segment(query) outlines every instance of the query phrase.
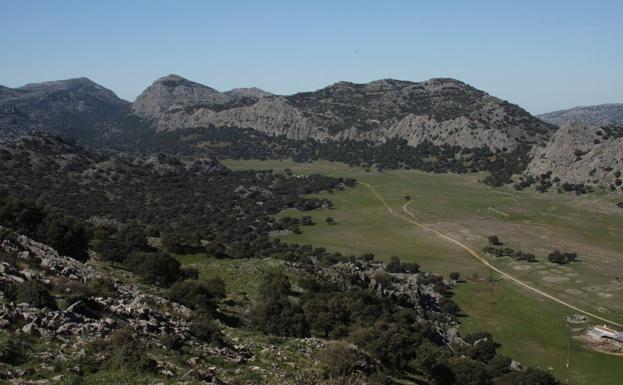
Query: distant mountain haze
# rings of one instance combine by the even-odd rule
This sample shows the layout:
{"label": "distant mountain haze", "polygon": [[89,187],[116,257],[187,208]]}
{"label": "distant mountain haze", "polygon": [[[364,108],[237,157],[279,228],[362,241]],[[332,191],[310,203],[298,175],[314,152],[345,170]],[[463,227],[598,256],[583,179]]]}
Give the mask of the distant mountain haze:
{"label": "distant mountain haze", "polygon": [[619,124],[623,124],[623,103],[612,103],[590,106],[582,106],[569,109],[551,112],[539,115],[538,117],[546,122],[560,126],[565,124],[575,122],[596,125]]}

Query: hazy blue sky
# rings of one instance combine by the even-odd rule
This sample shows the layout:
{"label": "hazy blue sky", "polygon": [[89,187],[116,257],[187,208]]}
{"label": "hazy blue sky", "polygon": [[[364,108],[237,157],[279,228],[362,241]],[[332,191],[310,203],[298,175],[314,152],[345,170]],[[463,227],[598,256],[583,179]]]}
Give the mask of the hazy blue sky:
{"label": "hazy blue sky", "polygon": [[623,101],[623,1],[526,1],[389,1],[295,1],[129,1],[56,1],[0,0],[0,84],[13,87],[32,82],[85,76],[111,89],[125,99],[132,100],[156,78],[174,73],[221,90],[245,86],[256,86],[279,94],[317,89],[340,80],[364,82],[387,77],[417,81],[435,77],[454,77],[521,106],[534,113],[581,105]]}

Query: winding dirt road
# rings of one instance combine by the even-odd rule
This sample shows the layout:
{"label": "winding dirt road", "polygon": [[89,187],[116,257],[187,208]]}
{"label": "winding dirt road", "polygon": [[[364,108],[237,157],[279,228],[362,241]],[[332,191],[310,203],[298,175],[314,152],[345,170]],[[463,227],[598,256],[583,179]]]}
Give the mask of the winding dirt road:
{"label": "winding dirt road", "polygon": [[545,292],[524,282],[492,265],[487,259],[463,243],[452,237],[435,229],[428,225],[418,222],[415,216],[407,207],[414,201],[409,201],[402,206],[402,210],[409,216],[405,217],[394,211],[372,185],[364,182],[359,182],[370,190],[383,204],[387,209],[390,214],[398,218],[432,233],[458,246],[466,251],[480,262],[498,274],[503,278],[538,294],[546,298],[577,312],[618,327],[623,327],[623,325],[587,311],[580,308]]}

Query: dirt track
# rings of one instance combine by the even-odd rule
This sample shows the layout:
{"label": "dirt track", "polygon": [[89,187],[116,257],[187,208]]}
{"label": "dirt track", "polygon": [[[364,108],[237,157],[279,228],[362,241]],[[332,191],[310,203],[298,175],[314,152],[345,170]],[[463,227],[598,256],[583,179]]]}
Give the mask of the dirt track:
{"label": "dirt track", "polygon": [[376,197],[380,200],[387,209],[390,214],[407,222],[433,233],[442,238],[460,247],[466,251],[480,262],[497,273],[503,278],[538,294],[548,299],[558,303],[574,311],[618,327],[623,327],[623,324],[618,323],[584,310],[573,305],[526,283],[494,266],[484,257],[463,243],[452,237],[435,229],[428,225],[418,222],[414,214],[408,210],[408,206],[414,201],[409,201],[402,206],[402,210],[408,215],[408,218],[394,211],[372,185],[364,182],[359,182],[373,192]]}

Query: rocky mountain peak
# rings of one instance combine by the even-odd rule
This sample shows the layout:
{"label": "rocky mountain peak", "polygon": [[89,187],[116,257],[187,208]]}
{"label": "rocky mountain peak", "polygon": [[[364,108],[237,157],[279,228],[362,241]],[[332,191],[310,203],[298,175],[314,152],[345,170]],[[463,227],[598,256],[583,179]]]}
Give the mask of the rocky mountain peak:
{"label": "rocky mountain peak", "polygon": [[130,103],[117,97],[114,92],[84,77],[71,79],[28,84],[18,88],[3,87],[0,91],[0,136],[17,136],[38,130],[45,130],[57,134],[72,135],[77,131],[85,131],[97,125],[115,118],[129,110]]}

